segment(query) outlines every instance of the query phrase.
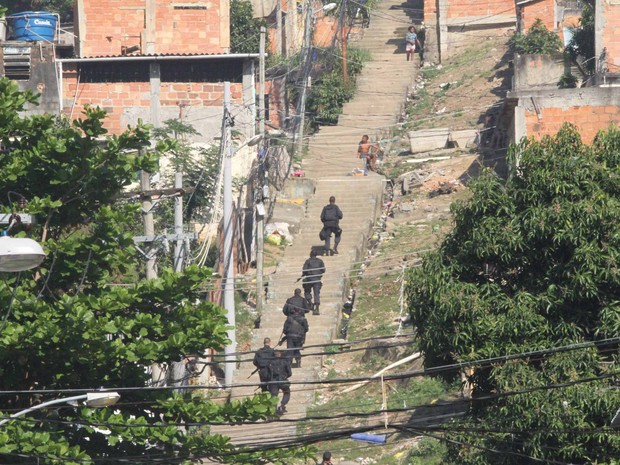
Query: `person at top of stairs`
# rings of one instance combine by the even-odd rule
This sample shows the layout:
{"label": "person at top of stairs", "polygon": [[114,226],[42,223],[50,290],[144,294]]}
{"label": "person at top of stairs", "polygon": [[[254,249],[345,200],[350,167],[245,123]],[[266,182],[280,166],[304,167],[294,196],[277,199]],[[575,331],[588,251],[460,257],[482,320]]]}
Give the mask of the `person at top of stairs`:
{"label": "person at top of stairs", "polygon": [[282,310],[283,314],[288,317],[293,314],[296,310],[300,310],[304,314],[310,312],[310,306],[307,300],[301,294],[302,290],[298,288],[294,290],[294,295],[286,300],[285,304]]}
{"label": "person at top of stairs", "polygon": [[408,30],[405,36],[405,46],[407,61],[414,61],[414,56],[416,49],[416,45],[420,48],[420,44],[415,26],[411,25]]}
{"label": "person at top of stairs", "polygon": [[[334,196],[329,197],[329,204],[323,207],[320,217],[321,221],[323,224],[323,230],[325,238],[325,250],[327,254],[338,254],[337,248],[340,241],[342,231],[339,227],[339,221],[343,218],[343,214],[339,207],[335,203],[336,200]],[[334,246],[334,250],[330,249],[331,236],[333,232],[335,237]]]}
{"label": "person at top of stairs", "polygon": [[[320,292],[322,285],[322,277],[326,270],[324,262],[318,257],[316,251],[312,249],[310,252],[310,257],[304,263],[302,271],[302,274],[304,293],[305,298],[313,312],[313,315],[319,315],[320,296]],[[312,298],[314,293],[314,304]]]}

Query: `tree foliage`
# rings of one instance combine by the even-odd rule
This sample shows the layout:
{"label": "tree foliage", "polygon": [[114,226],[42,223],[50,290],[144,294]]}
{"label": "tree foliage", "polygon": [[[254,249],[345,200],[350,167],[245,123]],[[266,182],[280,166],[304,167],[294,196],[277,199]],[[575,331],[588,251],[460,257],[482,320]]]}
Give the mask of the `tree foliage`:
{"label": "tree foliage", "polygon": [[594,8],[586,2],[583,7],[582,15],[579,21],[579,26],[571,30],[573,34],[570,42],[566,50],[573,59],[580,57],[584,60],[586,68],[590,74],[594,73],[596,62],[594,59],[595,55],[595,41]]}
{"label": "tree foliage", "polygon": [[[66,405],[38,411],[12,421],[0,429],[0,461],[14,463],[66,464],[113,463],[128,459],[132,464],[181,463],[204,456],[219,456],[233,450],[227,438],[210,434],[200,423],[265,419],[274,412],[274,400],[264,395],[218,405],[195,393],[180,395],[167,390],[154,391],[143,389],[151,381],[147,366],[181,360],[183,354],[202,354],[208,348],[219,350],[226,344],[226,316],[222,309],[204,299],[204,283],[210,279],[211,270],[192,267],[179,274],[160,268],[160,278],[119,287],[116,283],[142,266],[130,231],[138,206],[117,202],[119,191],[133,181],[138,170],[155,170],[158,155],[171,147],[165,142],[150,150],[149,129],[140,124],[120,135],[108,137],[103,126],[104,111],[88,107],[81,119],[71,122],[48,115],[20,116],[26,105],[36,103],[37,98],[30,92],[20,92],[12,81],[0,79],[0,119],[1,163],[0,191],[9,203],[2,205],[5,212],[17,210],[13,201],[20,197],[29,200],[23,212],[37,216],[41,222],[29,233],[42,243],[48,257],[39,269],[18,275],[2,273],[0,284],[0,418],[46,401],[102,387],[116,389],[127,388],[117,409],[94,410]],[[229,457],[226,463],[247,463],[247,458]],[[10,230],[22,236],[27,231]],[[196,425],[181,428],[186,422]]]}
{"label": "tree foliage", "polygon": [[[254,18],[254,14],[252,4],[249,0],[231,0],[230,5],[230,46],[231,53],[259,53],[260,39],[260,28],[268,25],[263,19]],[[269,36],[266,34],[266,49],[269,49]]]}
{"label": "tree foliage", "polygon": [[[620,334],[620,224],[620,131],[615,127],[599,134],[591,146],[583,144],[575,127],[566,124],[555,137],[545,137],[541,141],[525,140],[511,148],[509,162],[514,170],[506,181],[487,171],[471,183],[472,199],[453,204],[454,228],[437,251],[425,257],[422,267],[409,271],[407,292],[409,307],[427,367],[521,353],[577,343],[616,337]],[[485,465],[499,462],[510,464],[551,462],[611,464],[620,454],[619,438],[606,430],[620,402],[618,391],[610,388],[618,372],[618,344],[551,354],[534,359],[525,358],[502,364],[476,368],[471,378],[475,400],[466,419],[453,424],[462,431],[448,434],[450,463]]]}
{"label": "tree foliage", "polygon": [[313,64],[314,68],[320,70],[315,81],[309,91],[307,107],[307,112],[310,116],[310,125],[315,129],[322,124],[330,125],[338,123],[338,116],[342,113],[343,105],[354,96],[356,86],[354,78],[361,73],[364,64],[368,59],[367,53],[360,49],[350,48],[347,61],[349,81],[345,82],[343,78],[342,58],[340,53],[334,54],[332,50],[318,50]]}
{"label": "tree foliage", "polygon": [[517,33],[510,39],[510,43],[514,46],[515,52],[521,54],[552,54],[561,52],[563,48],[562,42],[558,35],[552,31],[549,31],[543,23],[541,19],[537,19],[525,34]]}
{"label": "tree foliage", "polygon": [[0,6],[6,7],[8,11],[8,14],[12,14],[25,11],[47,11],[59,14],[60,20],[63,22],[70,22],[73,18],[73,8],[74,0],[0,0]]}
{"label": "tree foliage", "polygon": [[[194,221],[206,222],[210,220],[209,215],[213,210],[215,198],[217,193],[216,188],[220,166],[220,150],[219,145],[202,146],[191,142],[191,137],[199,134],[192,125],[175,120],[166,120],[161,128],[154,129],[153,134],[156,139],[163,141],[172,139],[176,142],[167,155],[171,158],[170,169],[164,170],[164,180],[170,187],[176,169],[180,170],[183,174],[184,187],[190,187],[194,190],[187,199],[184,209],[184,218],[185,222]],[[171,218],[171,211],[165,217]]]}

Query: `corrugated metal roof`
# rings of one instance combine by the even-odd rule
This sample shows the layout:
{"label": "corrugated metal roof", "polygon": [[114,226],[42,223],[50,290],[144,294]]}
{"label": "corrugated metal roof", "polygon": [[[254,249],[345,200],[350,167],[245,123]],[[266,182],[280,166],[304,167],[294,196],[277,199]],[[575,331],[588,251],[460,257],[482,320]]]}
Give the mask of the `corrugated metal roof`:
{"label": "corrugated metal roof", "polygon": [[218,54],[217,53],[211,54],[174,54],[169,54],[132,55],[106,55],[86,57],[67,58],[59,59],[58,61],[67,63],[76,62],[92,62],[115,61],[157,61],[177,59],[254,59],[259,58],[259,53],[245,54],[228,54],[224,53]]}

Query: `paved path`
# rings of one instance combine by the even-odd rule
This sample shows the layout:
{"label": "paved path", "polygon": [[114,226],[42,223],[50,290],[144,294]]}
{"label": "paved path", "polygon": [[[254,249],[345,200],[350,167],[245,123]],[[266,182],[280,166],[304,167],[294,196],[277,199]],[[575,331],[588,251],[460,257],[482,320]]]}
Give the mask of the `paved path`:
{"label": "paved path", "polygon": [[[318,234],[321,228],[319,217],[322,208],[333,194],[344,215],[341,225],[343,232],[338,256],[323,257],[327,270],[323,280],[321,316],[308,315],[310,330],[307,336],[306,345],[331,343],[335,333],[340,309],[344,301],[346,289],[346,275],[365,252],[365,243],[374,221],[381,210],[383,178],[373,173],[366,177],[355,177],[347,175],[360,164],[357,158],[357,144],[363,134],[368,134],[374,140],[380,136],[385,136],[397,121],[410,86],[415,78],[417,66],[406,61],[402,44],[407,26],[412,18],[412,8],[420,8],[419,1],[382,0],[379,5],[362,40],[353,45],[370,50],[372,58],[358,78],[358,85],[355,98],[346,104],[337,126],[323,128],[309,140],[309,153],[302,163],[306,176],[316,180],[316,193],[308,202],[306,214],[292,246],[288,247],[270,282],[269,300],[264,309],[260,329],[254,330],[253,349],[261,348],[263,338],[268,336],[274,341],[278,340],[284,320],[281,310],[286,299],[292,295],[304,261],[308,257],[311,245],[320,245]],[[239,445],[262,444],[296,436],[296,423],[281,421],[264,424],[212,428],[212,432],[229,435],[234,443]],[[285,419],[302,418],[314,399],[313,385],[292,385],[292,396]],[[294,369],[291,381],[315,381],[322,361],[320,356],[303,356],[302,368]],[[235,374],[235,383],[247,383],[254,366],[245,362]],[[255,393],[255,387],[237,387],[231,394],[233,399]],[[259,381],[255,374],[250,380]]]}

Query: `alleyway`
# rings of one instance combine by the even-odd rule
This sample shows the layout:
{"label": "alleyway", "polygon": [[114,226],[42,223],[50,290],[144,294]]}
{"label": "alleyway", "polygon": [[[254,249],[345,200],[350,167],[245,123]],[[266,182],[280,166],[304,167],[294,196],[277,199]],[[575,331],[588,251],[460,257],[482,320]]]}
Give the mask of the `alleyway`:
{"label": "alleyway", "polygon": [[[407,26],[415,19],[420,20],[413,10],[420,2],[396,0],[382,0],[373,13],[369,28],[365,30],[363,39],[354,46],[370,50],[372,58],[359,77],[356,97],[346,105],[337,126],[322,128],[309,142],[309,155],[302,161],[306,176],[316,181],[316,194],[309,200],[306,215],[301,224],[301,232],[295,237],[293,245],[287,249],[270,284],[270,297],[264,309],[260,329],[254,331],[253,349],[261,348],[264,337],[270,337],[276,345],[284,320],[281,310],[286,299],[291,296],[295,287],[302,287],[294,281],[300,274],[303,262],[308,256],[311,245],[320,245],[318,234],[321,228],[319,217],[322,208],[333,194],[344,215],[341,225],[343,233],[338,256],[323,257],[327,270],[323,280],[321,316],[307,315],[310,327],[306,345],[330,343],[334,337],[340,309],[344,301],[345,275],[364,252],[364,245],[375,219],[380,212],[384,178],[373,173],[366,177],[347,176],[359,163],[357,156],[357,144],[363,134],[368,134],[372,140],[388,135],[397,120],[405,101],[407,90],[416,76],[417,64],[405,60],[403,40]],[[230,435],[234,444],[269,444],[296,435],[296,423],[274,422],[267,427],[263,424],[232,427],[212,428],[212,432]],[[313,385],[293,385],[291,401],[284,419],[303,418],[314,399]],[[294,369],[291,381],[315,381],[321,366],[321,357],[303,357],[302,368]],[[250,363],[244,363],[235,374],[234,383],[248,383],[248,377],[254,368]],[[240,387],[233,390],[233,398],[253,395],[255,387]],[[254,375],[251,380],[258,382],[258,376]]]}

